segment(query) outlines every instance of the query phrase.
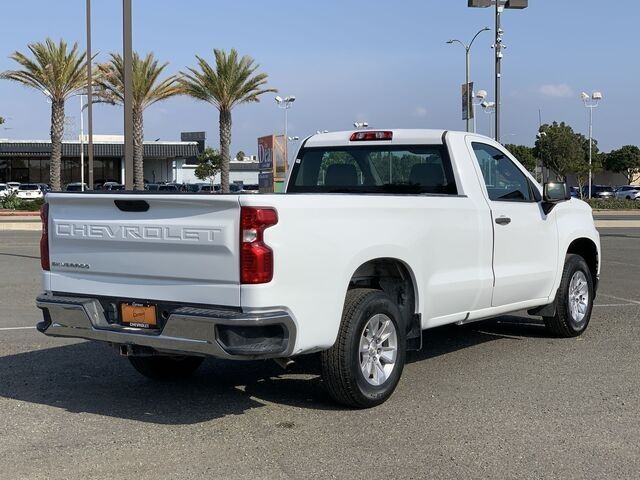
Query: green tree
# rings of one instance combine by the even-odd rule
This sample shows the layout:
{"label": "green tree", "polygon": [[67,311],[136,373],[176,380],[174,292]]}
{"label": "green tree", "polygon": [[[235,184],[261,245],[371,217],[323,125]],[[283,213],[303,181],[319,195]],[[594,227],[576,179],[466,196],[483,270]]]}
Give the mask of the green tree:
{"label": "green tree", "polygon": [[18,63],[21,69],[17,70],[9,70],[0,74],[0,78],[17,82],[39,91],[48,97],[51,103],[51,122],[50,135],[52,146],[50,165],[50,180],[53,190],[61,190],[61,167],[62,139],[64,134],[65,102],[69,97],[79,92],[87,86],[87,60],[85,52],[80,52],[76,43],[69,49],[67,44],[63,39],[57,43],[47,38],[44,42],[31,43],[27,46],[32,58],[22,53],[17,51],[10,55],[11,59]]}
{"label": "green tree", "polygon": [[626,145],[617,150],[613,150],[604,156],[604,163],[608,171],[609,170],[618,173],[623,173],[627,179],[628,184],[634,184],[634,182],[640,182],[640,148],[633,145]]}
{"label": "green tree", "polygon": [[213,187],[214,178],[220,171],[222,160],[222,158],[218,151],[208,147],[205,149],[203,153],[198,156],[198,164],[194,172],[197,178],[203,181],[209,181]]}
{"label": "green tree", "polygon": [[246,155],[244,151],[240,150],[236,155],[236,157],[235,157],[237,161],[243,161]]}
{"label": "green tree", "polygon": [[523,145],[507,144],[505,146],[513,156],[515,156],[522,165],[530,172],[534,173],[539,161],[536,155],[535,148]]}
{"label": "green tree", "polygon": [[183,73],[180,81],[184,87],[186,93],[196,99],[213,104],[219,112],[220,152],[222,157],[221,172],[221,188],[223,193],[229,193],[229,151],[231,142],[232,116],[232,110],[236,105],[252,102],[259,102],[261,95],[278,90],[262,87],[267,83],[268,75],[264,73],[255,73],[259,66],[255,64],[253,59],[248,56],[239,57],[237,52],[234,48],[228,53],[214,48],[215,66],[211,66],[205,59],[197,56],[198,68],[188,68],[189,73]]}
{"label": "green tree", "polygon": [[541,159],[545,167],[549,168],[554,171],[559,180],[566,180],[567,175],[576,171],[576,168],[580,167],[585,160],[585,152],[583,148],[583,142],[580,135],[576,134],[571,127],[563,122],[560,123],[554,122],[550,125],[545,123],[540,129],[540,134],[535,144],[535,156]]}
{"label": "green tree", "polygon": [[[144,134],[143,118],[145,109],[156,103],[181,93],[182,89],[175,75],[170,76],[162,80],[159,79],[169,62],[159,64],[153,53],[149,53],[143,58],[134,51],[132,64],[133,72],[133,118],[134,168],[134,188],[141,191],[144,187],[144,168],[143,164]],[[122,56],[117,53],[111,53],[109,62],[99,64],[97,68],[99,75],[96,81],[99,98],[106,102],[120,105],[124,105],[124,62]]]}

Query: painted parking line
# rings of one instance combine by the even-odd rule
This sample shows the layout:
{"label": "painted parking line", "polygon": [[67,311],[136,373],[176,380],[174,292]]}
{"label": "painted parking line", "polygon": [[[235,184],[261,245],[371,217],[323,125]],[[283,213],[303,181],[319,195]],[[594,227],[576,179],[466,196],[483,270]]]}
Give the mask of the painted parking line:
{"label": "painted parking line", "polygon": [[631,303],[618,303],[616,304],[595,304],[592,306],[597,307],[616,307],[631,306],[635,307],[638,305]]}
{"label": "painted parking line", "polygon": [[631,299],[624,298],[598,292],[598,295],[602,296],[616,300],[623,301],[631,304],[640,305],[640,301]]}
{"label": "painted parking line", "polygon": [[29,330],[37,328],[34,326],[26,326],[24,327],[0,327],[0,331],[4,331],[21,330]]}

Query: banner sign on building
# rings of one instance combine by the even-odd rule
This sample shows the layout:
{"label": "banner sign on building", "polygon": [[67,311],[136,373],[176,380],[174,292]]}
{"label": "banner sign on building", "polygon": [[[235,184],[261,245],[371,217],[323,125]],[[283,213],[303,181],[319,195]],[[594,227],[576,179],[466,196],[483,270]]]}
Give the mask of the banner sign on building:
{"label": "banner sign on building", "polygon": [[269,135],[258,138],[258,156],[260,173],[259,174],[259,187],[260,193],[269,193],[282,191],[287,173],[287,143],[283,135]]}

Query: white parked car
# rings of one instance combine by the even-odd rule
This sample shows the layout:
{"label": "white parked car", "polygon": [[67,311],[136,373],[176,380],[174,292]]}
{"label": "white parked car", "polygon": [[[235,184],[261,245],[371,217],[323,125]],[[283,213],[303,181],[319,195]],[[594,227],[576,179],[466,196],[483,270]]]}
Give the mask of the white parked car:
{"label": "white parked car", "polygon": [[39,184],[20,184],[20,185],[17,191],[17,195],[20,199],[25,200],[31,200],[42,199],[44,195],[42,190]]}
{"label": "white parked car", "polygon": [[12,191],[17,192],[21,184],[20,182],[7,182],[7,187]]}
{"label": "white parked car", "polygon": [[640,186],[635,186],[629,185],[627,186],[622,186],[617,188],[615,192],[615,198],[622,199],[626,199],[631,200],[640,198]]}
{"label": "white parked car", "polygon": [[11,191],[7,186],[5,183],[0,183],[0,197],[4,197],[10,194],[11,192]]}
{"label": "white parked car", "polygon": [[361,130],[313,135],[304,141],[294,160],[284,195],[193,195],[105,193],[49,194],[43,209],[42,259],[44,292],[36,301],[45,314],[37,329],[47,335],[90,339],[115,344],[141,374],[155,379],[189,376],[206,356],[231,359],[288,358],[319,351],[323,381],[334,400],[354,407],[369,407],[385,402],[398,384],[408,349],[421,349],[422,331],[445,324],[464,324],[524,309],[543,318],[549,330],[560,337],[574,337],[584,332],[589,322],[600,271],[600,240],[588,204],[569,197],[565,183],[547,183],[543,189],[503,146],[481,135],[437,130]]}

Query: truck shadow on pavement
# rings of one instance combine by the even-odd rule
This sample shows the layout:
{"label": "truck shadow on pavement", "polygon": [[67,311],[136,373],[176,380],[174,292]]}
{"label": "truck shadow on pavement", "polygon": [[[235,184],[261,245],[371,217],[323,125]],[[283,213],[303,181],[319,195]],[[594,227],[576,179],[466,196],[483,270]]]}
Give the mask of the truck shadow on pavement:
{"label": "truck shadow on pavement", "polygon": [[[83,342],[0,357],[0,397],[59,408],[72,412],[81,412],[158,424],[178,425],[204,422],[265,406],[267,402],[312,409],[335,410],[344,409],[333,403],[323,388],[319,376],[317,356],[303,357],[291,372],[285,372],[272,361],[234,362],[208,359],[194,376],[186,381],[161,383],[145,379],[133,370],[126,358],[117,356],[108,346],[91,342]],[[530,318],[507,316],[461,327],[446,326],[424,332],[422,351],[408,353],[408,362],[418,362],[498,339],[517,339],[523,337],[547,337],[543,326]]]}

